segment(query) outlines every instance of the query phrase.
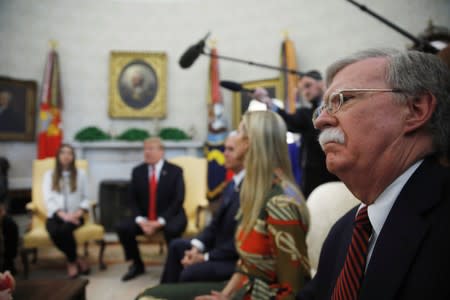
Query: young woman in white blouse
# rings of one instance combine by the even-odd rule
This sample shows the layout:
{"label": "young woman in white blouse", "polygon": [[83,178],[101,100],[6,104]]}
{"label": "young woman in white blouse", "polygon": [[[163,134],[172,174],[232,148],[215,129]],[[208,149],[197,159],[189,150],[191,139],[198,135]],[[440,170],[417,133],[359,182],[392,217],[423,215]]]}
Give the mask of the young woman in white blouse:
{"label": "young woman in white blouse", "polygon": [[69,144],[62,144],[57,152],[56,159],[55,168],[45,173],[43,183],[44,199],[47,206],[48,216],[46,227],[52,240],[56,247],[64,253],[67,259],[67,270],[69,278],[76,278],[80,273],[88,274],[90,270],[87,261],[77,255],[77,247],[73,231],[84,223],[83,215],[89,208],[89,202],[87,196],[87,180],[85,171],[75,168],[75,156],[74,149]]}

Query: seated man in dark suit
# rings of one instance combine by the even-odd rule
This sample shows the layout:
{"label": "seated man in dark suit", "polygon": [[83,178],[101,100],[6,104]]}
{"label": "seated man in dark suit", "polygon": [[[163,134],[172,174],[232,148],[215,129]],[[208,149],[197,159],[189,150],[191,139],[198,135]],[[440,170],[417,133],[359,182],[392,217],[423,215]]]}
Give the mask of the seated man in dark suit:
{"label": "seated man in dark suit", "polygon": [[334,224],[323,245],[316,276],[298,295],[298,299],[384,299],[450,299],[450,257],[450,169],[439,163],[439,158],[448,153],[450,133],[450,70],[437,56],[415,51],[379,50],[373,49],[354,54],[331,65],[326,73],[328,86],[324,99],[324,103],[316,112],[313,118],[315,127],[321,130],[319,141],[326,155],[327,168],[341,179],[349,189],[362,203],[350,211]]}
{"label": "seated man in dark suit", "polygon": [[161,283],[167,283],[201,281],[221,281],[229,279],[235,270],[236,262],[238,255],[234,243],[234,238],[236,223],[235,217],[239,206],[239,187],[244,176],[243,163],[243,159],[245,154],[236,147],[236,133],[231,133],[226,140],[224,153],[225,161],[225,167],[232,170],[235,175],[231,181],[229,182],[222,195],[221,205],[209,225],[196,238],[191,240],[181,239],[175,239],[170,244],[167,258],[161,279]]}
{"label": "seated man in dark suit", "polygon": [[13,219],[13,218],[7,215],[8,181],[7,175],[9,167],[9,161],[0,156],[0,273],[9,270],[12,274],[16,274],[16,270],[14,261],[17,255],[19,239],[19,232],[17,223]]}
{"label": "seated man in dark suit", "polygon": [[133,169],[129,195],[129,201],[133,214],[132,218],[124,220],[117,226],[117,231],[121,243],[124,249],[126,260],[131,260],[132,264],[127,273],[121,278],[124,282],[144,273],[145,269],[139,251],[136,236],[144,234],[148,236],[154,235],[162,231],[167,243],[180,236],[186,228],[187,220],[183,206],[185,191],[182,169],[179,167],[164,160],[164,148],[162,142],[159,138],[150,138],[144,142],[144,162]]}

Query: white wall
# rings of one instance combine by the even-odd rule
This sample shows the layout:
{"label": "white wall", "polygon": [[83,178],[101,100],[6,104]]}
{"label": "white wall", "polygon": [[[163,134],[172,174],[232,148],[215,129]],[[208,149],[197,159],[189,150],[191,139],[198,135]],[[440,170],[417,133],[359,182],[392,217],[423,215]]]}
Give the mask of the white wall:
{"label": "white wall", "polygon": [[[0,74],[21,79],[35,79],[41,84],[48,47],[48,39],[58,40],[64,100],[63,124],[66,141],[72,141],[75,132],[86,126],[94,125],[107,130],[112,126],[117,133],[128,127],[138,127],[153,130],[155,124],[150,120],[127,121],[123,120],[111,120],[108,116],[108,70],[109,54],[111,50],[137,51],[165,51],[168,56],[167,87],[167,118],[159,122],[161,127],[174,126],[186,129],[195,128],[197,132],[197,139],[204,140],[206,136],[206,102],[209,58],[201,57],[188,71],[178,67],[178,59],[188,46],[196,42],[210,30],[216,42],[220,54],[275,65],[279,65],[279,54],[283,31],[287,30],[297,49],[297,58],[301,71],[314,68],[324,71],[327,65],[342,56],[363,48],[379,46],[404,49],[410,41],[344,0],[158,0],[80,0],[76,1],[60,0],[0,0]],[[375,11],[413,34],[422,32],[431,18],[437,25],[450,26],[450,0],[385,0],[373,1],[361,0]],[[26,182],[31,173],[31,162],[36,156],[35,143],[0,142],[0,155],[6,156],[12,163],[11,178]],[[278,72],[220,60],[221,79],[241,81],[278,77]],[[231,93],[223,91],[229,119],[231,115]]]}

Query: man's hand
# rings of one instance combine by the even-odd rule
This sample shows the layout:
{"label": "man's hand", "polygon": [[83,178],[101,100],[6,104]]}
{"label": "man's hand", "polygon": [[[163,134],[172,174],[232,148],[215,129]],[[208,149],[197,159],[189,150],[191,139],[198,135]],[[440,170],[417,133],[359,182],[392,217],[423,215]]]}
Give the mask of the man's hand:
{"label": "man's hand", "polygon": [[185,267],[195,264],[200,263],[205,261],[204,256],[197,248],[193,246],[190,250],[185,251],[185,254],[182,260],[181,259],[181,264]]}
{"label": "man's hand", "polygon": [[145,235],[150,236],[154,235],[157,231],[163,227],[158,221],[152,221],[146,220],[148,221],[143,221],[138,223]]}
{"label": "man's hand", "polygon": [[266,89],[259,87],[257,87],[251,95],[253,98],[267,105],[268,108],[271,109],[273,105],[272,99],[270,98]]}

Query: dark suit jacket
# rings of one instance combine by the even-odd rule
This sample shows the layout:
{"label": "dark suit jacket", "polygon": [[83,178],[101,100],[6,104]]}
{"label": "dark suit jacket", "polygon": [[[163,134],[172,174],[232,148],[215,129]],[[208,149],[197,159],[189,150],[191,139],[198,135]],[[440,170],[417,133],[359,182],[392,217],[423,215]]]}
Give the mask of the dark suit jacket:
{"label": "dark suit jacket", "polygon": [[312,115],[316,107],[316,105],[311,108],[300,108],[293,114],[289,114],[282,110],[278,110],[278,114],[282,117],[286,124],[289,131],[299,133],[302,135],[302,144],[300,149],[301,153],[301,162],[300,162],[303,173],[302,190],[306,197],[319,185],[326,182],[339,180],[336,176],[328,172],[326,165],[325,155],[320,146],[318,138],[320,131],[314,128],[312,120]]}
{"label": "dark suit jacket", "polygon": [[212,261],[217,261],[238,260],[238,255],[235,247],[234,236],[237,223],[235,217],[240,205],[239,191],[232,189],[229,193],[226,188],[224,194],[222,201],[222,204],[209,225],[201,232],[197,238],[204,243],[207,252],[209,252],[209,259]]}
{"label": "dark suit jacket", "polygon": [[[166,219],[166,224],[164,230],[166,237],[172,238],[180,236],[186,228],[187,220],[183,206],[185,191],[182,169],[179,167],[164,160],[157,187],[157,216]],[[147,163],[143,163],[133,169],[129,192],[129,201],[134,217],[139,216],[148,216],[149,194],[149,173]]]}
{"label": "dark suit jacket", "polygon": [[[396,299],[450,299],[450,285],[448,281],[450,277],[450,170],[439,165],[433,158],[429,157],[421,164],[402,189],[387,218],[375,245],[360,292],[360,299],[366,300],[371,299],[383,300]],[[343,217],[334,225],[325,241],[322,249],[317,273],[313,280],[300,293],[297,299],[330,299],[337,278],[345,260],[347,250],[351,240],[353,222],[358,208],[354,208]]]}

